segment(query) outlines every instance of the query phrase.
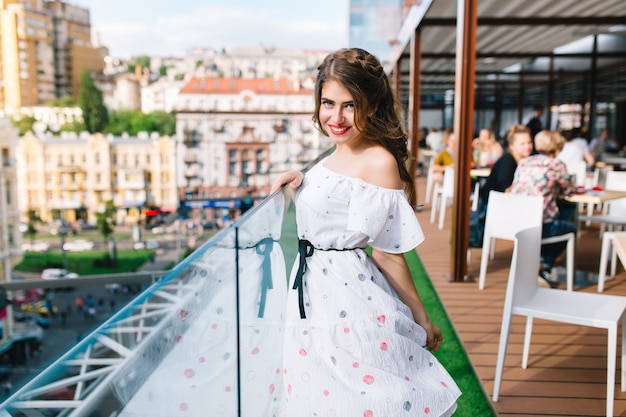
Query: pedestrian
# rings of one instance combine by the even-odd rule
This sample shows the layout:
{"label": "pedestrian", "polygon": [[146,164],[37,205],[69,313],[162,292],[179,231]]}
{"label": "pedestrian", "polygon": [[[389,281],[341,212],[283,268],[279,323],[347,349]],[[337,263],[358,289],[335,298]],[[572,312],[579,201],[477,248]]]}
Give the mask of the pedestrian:
{"label": "pedestrian", "polygon": [[75,304],[76,308],[79,313],[83,311],[84,303],[83,299],[81,297],[77,297],[75,300]]}
{"label": "pedestrian", "polygon": [[[442,341],[442,332],[430,319],[417,292],[403,254],[414,249],[425,238],[409,201],[413,191],[413,176],[407,170],[407,135],[403,129],[397,100],[382,66],[376,57],[361,49],[351,48],[340,50],[327,56],[320,66],[315,86],[315,111],[313,119],[317,129],[335,144],[335,150],[306,173],[291,171],[279,175],[273,186],[273,191],[285,184],[297,191],[295,203],[299,244],[298,269],[291,275],[287,305],[283,350],[284,380],[287,388],[284,414],[290,416],[336,415],[343,416],[421,415],[424,409],[431,416],[449,416],[454,412],[460,391],[451,377],[430,351],[437,351]],[[370,256],[364,249],[369,246],[373,249]]]}

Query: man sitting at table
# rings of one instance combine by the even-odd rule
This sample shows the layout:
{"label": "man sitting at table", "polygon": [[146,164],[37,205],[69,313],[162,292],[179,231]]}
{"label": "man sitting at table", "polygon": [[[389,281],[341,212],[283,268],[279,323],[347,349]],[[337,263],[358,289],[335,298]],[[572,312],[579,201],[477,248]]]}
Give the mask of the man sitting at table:
{"label": "man sitting at table", "polygon": [[[544,204],[542,234],[542,238],[558,236],[577,231],[575,224],[569,221],[571,214],[566,210],[560,209],[558,201],[561,196],[574,193],[576,188],[567,172],[566,165],[555,157],[563,147],[565,140],[558,132],[544,130],[535,135],[535,146],[538,154],[521,159],[518,164],[511,189],[512,193],[543,196]],[[566,248],[567,242],[564,241],[541,246],[541,264],[539,272],[539,276],[548,282],[551,275],[551,270],[556,260]]]}

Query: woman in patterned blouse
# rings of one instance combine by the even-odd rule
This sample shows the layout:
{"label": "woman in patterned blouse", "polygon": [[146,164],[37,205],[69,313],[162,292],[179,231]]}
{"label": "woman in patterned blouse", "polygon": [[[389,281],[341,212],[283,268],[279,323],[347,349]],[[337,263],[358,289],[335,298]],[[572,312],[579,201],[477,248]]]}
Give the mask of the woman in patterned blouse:
{"label": "woman in patterned blouse", "polygon": [[[557,236],[572,232],[576,233],[577,229],[570,219],[576,207],[561,204],[559,200],[563,196],[575,192],[575,186],[567,172],[566,165],[555,157],[564,146],[565,140],[557,131],[542,130],[535,137],[535,144],[538,154],[521,159],[518,164],[511,189],[512,193],[543,196],[544,202],[542,238]],[[540,276],[544,278],[548,277],[556,259],[566,249],[566,242],[560,242],[541,246],[541,264]]]}

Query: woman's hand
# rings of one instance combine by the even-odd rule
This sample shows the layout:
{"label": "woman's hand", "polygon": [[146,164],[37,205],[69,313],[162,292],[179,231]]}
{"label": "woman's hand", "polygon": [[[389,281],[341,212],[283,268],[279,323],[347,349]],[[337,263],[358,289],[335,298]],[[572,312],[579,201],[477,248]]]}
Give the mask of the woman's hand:
{"label": "woman's hand", "polygon": [[299,171],[289,171],[281,174],[277,177],[273,184],[271,189],[271,193],[281,188],[285,184],[289,184],[290,188],[295,190],[300,186],[304,178],[304,174]]}
{"label": "woman's hand", "polygon": [[426,343],[428,348],[433,352],[437,351],[440,346],[442,342],[442,334],[440,329],[435,325],[429,321],[426,323],[419,323],[425,330],[427,334],[427,339]]}

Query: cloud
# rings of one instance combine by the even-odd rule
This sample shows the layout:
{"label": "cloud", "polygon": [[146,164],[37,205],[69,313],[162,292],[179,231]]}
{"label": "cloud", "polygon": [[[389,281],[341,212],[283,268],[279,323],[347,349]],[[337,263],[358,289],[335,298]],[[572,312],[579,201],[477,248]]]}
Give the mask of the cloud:
{"label": "cloud", "polygon": [[110,47],[112,55],[124,57],[143,54],[154,55],[169,55],[182,56],[187,49],[194,47],[210,47],[216,49],[260,45],[281,47],[304,48],[335,49],[347,45],[347,33],[345,19],[341,16],[333,18],[329,15],[311,18],[305,13],[287,14],[284,10],[280,10],[258,7],[250,8],[216,4],[199,6],[182,12],[156,17],[148,23],[113,23],[94,26],[94,30],[100,33],[103,45]]}

